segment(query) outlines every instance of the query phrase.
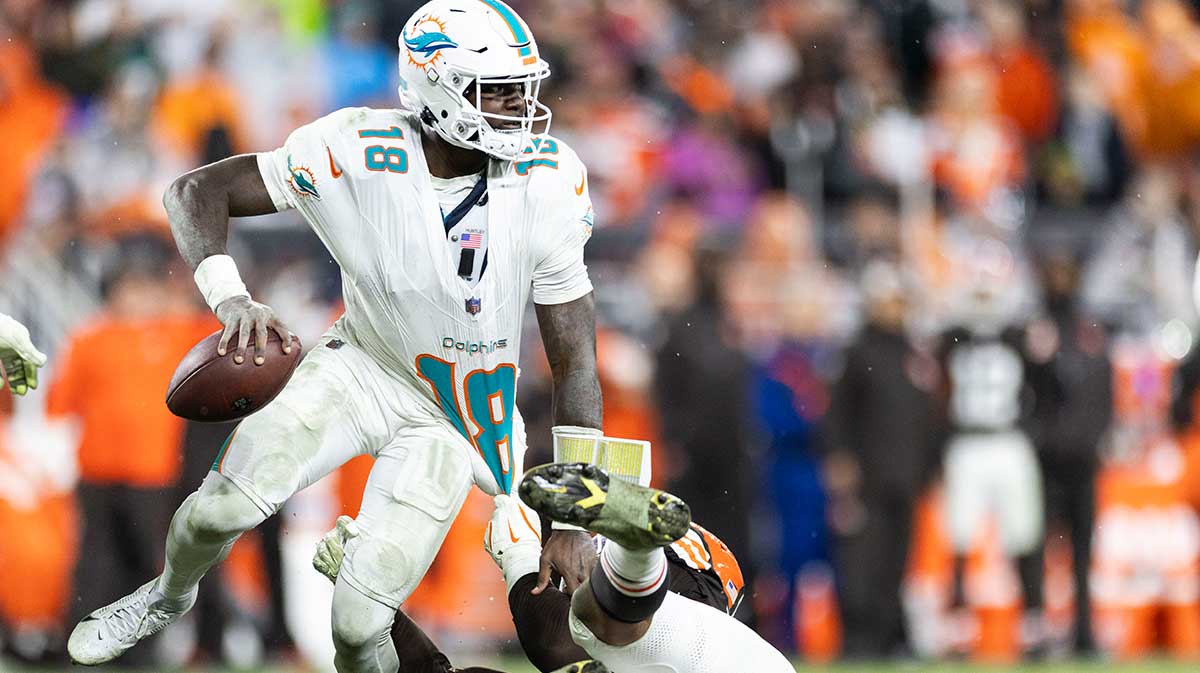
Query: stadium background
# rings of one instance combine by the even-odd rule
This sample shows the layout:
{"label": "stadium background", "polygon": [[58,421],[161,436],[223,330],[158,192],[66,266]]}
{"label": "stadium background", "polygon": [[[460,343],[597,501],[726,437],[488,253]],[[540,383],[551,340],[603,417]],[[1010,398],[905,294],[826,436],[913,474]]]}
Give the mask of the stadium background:
{"label": "stadium background", "polygon": [[[806,661],[924,657],[1013,662],[1020,655],[1021,587],[990,530],[980,530],[970,566],[968,612],[948,613],[949,558],[938,483],[944,430],[935,413],[888,418],[861,395],[846,394],[848,363],[891,325],[905,325],[892,365],[865,369],[867,389],[900,385],[917,411],[938,406],[938,332],[961,317],[964,288],[992,287],[1043,363],[1084,354],[1106,380],[1060,381],[1054,404],[1033,414],[1083,443],[1070,457],[1039,441],[1047,503],[1046,628],[1049,656],[1200,659],[1200,428],[1194,424],[1197,313],[1190,291],[1200,232],[1200,3],[1177,0],[516,0],[555,72],[543,96],[555,111],[554,128],[588,163],[598,222],[588,254],[601,310],[600,357],[608,434],[654,440],[656,481],[690,499],[698,520],[728,541],[752,580],[742,615],[778,646]],[[64,627],[84,610],[124,595],[156,570],[166,519],[202,477],[229,428],[184,425],[166,413],[161,396],[178,356],[215,325],[170,246],[160,195],[176,174],[227,155],[276,148],[293,128],[340,106],[394,106],[396,37],[415,0],[0,0],[0,309],[25,322],[51,361],[34,396],[0,396],[0,668],[61,664]],[[244,539],[220,572],[207,579],[195,616],[122,665],[301,667],[328,660],[328,589],[307,564],[312,545],[340,511],[353,513],[366,465],[360,461],[296,498],[272,524]],[[479,544],[490,502],[473,496],[425,584],[407,608],[460,663],[516,651],[499,575]],[[308,344],[338,315],[338,271],[294,212],[238,222],[230,246],[257,298],[269,303]],[[536,460],[548,439],[548,376],[535,334],[530,334],[520,393]],[[1087,583],[1093,640],[1073,629],[1072,560],[1082,538],[1094,540]],[[903,427],[874,454],[847,429]],[[893,581],[871,570],[899,553],[904,572]],[[1096,503],[1094,517],[1070,515],[1081,499]]]}

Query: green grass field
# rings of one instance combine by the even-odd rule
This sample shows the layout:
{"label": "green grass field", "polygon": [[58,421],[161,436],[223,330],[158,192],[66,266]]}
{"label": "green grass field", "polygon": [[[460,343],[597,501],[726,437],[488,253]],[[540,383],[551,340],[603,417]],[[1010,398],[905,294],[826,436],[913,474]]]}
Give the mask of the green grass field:
{"label": "green grass field", "polygon": [[[1197,663],[1184,663],[1161,660],[1153,660],[1132,664],[1117,664],[1099,661],[1061,662],[1013,666],[956,664],[897,663],[891,662],[842,664],[820,667],[797,666],[798,673],[944,673],[995,673],[1001,671],[1011,671],[1023,673],[1195,673],[1200,667]],[[522,659],[490,662],[471,662],[495,667],[508,673],[536,673],[535,669]],[[0,660],[0,671],[11,673],[79,673],[80,668],[38,669],[14,667]],[[229,671],[209,669],[193,669],[193,673],[304,673],[302,669],[289,669],[276,668],[248,671]],[[135,673],[105,668],[103,673]],[[728,673],[756,673],[748,671]]]}

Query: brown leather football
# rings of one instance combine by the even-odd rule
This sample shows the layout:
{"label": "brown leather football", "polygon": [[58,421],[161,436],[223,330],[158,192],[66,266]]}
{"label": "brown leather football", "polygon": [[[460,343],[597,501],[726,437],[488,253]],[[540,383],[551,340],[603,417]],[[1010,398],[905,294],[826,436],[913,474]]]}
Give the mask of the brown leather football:
{"label": "brown leather football", "polygon": [[269,330],[264,365],[254,365],[253,336],[243,364],[235,364],[236,334],[224,357],[216,354],[222,331],[215,332],[199,342],[186,354],[178,366],[170,382],[166,398],[167,406],[173,414],[189,420],[205,422],[223,422],[241,419],[259,410],[275,398],[287,383],[302,357],[302,349],[298,338],[293,335],[291,353],[284,353],[280,347],[281,339],[274,331]]}

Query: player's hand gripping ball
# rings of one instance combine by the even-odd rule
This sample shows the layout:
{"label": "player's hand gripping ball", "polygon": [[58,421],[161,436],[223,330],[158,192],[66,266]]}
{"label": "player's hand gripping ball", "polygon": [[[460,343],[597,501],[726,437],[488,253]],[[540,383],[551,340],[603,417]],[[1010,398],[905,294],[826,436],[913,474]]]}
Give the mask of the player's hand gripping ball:
{"label": "player's hand gripping ball", "polygon": [[292,336],[290,332],[269,306],[252,300],[247,296],[235,296],[224,301],[216,307],[215,315],[224,327],[218,344],[217,353],[224,357],[232,344],[235,348],[233,358],[235,364],[241,364],[245,361],[249,344],[254,341],[254,363],[261,366],[265,361],[269,333],[273,333],[283,340],[282,351],[287,355],[291,350]]}
{"label": "player's hand gripping ball", "polygon": [[279,335],[272,330],[267,334],[265,347],[261,349],[262,364],[245,361],[236,364],[234,352],[228,349],[224,355],[219,354],[218,347],[223,334],[219,331],[207,336],[186,354],[174,373],[168,389],[166,403],[171,412],[180,417],[200,422],[221,422],[237,420],[256,412],[274,399],[287,383],[301,359],[302,349],[298,338],[291,336],[290,352],[284,352]]}

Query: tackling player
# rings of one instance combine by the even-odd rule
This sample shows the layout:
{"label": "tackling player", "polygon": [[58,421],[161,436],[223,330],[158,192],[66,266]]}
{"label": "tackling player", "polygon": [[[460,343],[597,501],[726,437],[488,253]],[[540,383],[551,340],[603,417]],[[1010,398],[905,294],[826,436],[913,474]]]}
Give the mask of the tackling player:
{"label": "tackling player", "polygon": [[[536,592],[541,527],[537,513],[509,496],[497,496],[495,512],[485,534],[485,546],[504,573],[514,624],[527,656],[539,670],[638,673],[673,671],[677,673],[782,673],[795,671],[782,655],[732,615],[741,600],[742,577],[735,558],[720,540],[690,521],[687,505],[670,494],[609,478],[602,469],[580,463],[537,467],[527,474],[520,487],[521,497],[552,519],[600,533],[600,559],[587,582],[569,597],[551,586]],[[452,673],[456,670],[414,623],[401,613],[392,632],[406,670],[415,673]],[[344,546],[360,532],[349,517],[340,517],[337,527],[323,538],[313,565],[330,579],[337,577]],[[469,668],[459,672],[486,673],[491,669]],[[577,662],[588,655],[596,662]]]}
{"label": "tackling player", "polygon": [[668,493],[612,478],[598,467],[584,463],[555,463],[529,470],[519,487],[521,499],[538,513],[557,522],[583,527],[606,538],[599,559],[585,585],[572,594],[569,618],[570,637],[591,656],[620,673],[651,673],[668,670],[684,673],[726,673],[734,671],[754,671],[758,673],[795,673],[787,659],[748,627],[730,616],[741,589],[739,571],[737,585],[720,571],[712,573],[726,582],[713,593],[704,589],[711,586],[705,572],[674,573],[665,550],[677,541],[688,544],[675,552],[690,557],[683,565],[699,570],[705,565],[736,563],[721,542],[692,524],[688,506]]}
{"label": "tackling player", "polygon": [[37,388],[37,369],[45,365],[48,358],[33,345],[27,328],[19,322],[7,315],[0,313],[0,368],[11,392],[17,395],[25,395],[28,390]]}
{"label": "tackling player", "polygon": [[[297,129],[277,151],[238,156],[196,170],[177,179],[163,199],[177,244],[207,302],[225,327],[219,351],[233,350],[234,361],[262,363],[268,329],[279,332],[285,352],[292,346],[288,330],[270,308],[251,299],[225,246],[230,218],[297,208],[341,267],[346,310],[270,405],[242,422],[221,451],[203,484],[176,512],[168,534],[164,572],[125,598],[90,614],[72,632],[67,648],[76,663],[104,664],[180,617],[194,604],[199,579],[227,554],[237,537],[275,513],[290,496],[359,454],[376,456],[358,520],[363,532],[350,546],[334,592],[332,620],[337,669],[343,673],[395,673],[399,665],[389,632],[395,613],[424,576],[473,483],[492,495],[508,493],[523,468],[524,424],[514,404],[519,343],[526,306],[531,295],[554,378],[554,430],[601,434],[602,409],[595,359],[594,302],[582,252],[593,225],[585,168],[570,147],[547,134],[551,113],[538,99],[539,85],[550,73],[525,22],[500,0],[433,0],[416,11],[399,37],[402,110],[344,109]],[[595,561],[594,547],[583,531],[558,531],[547,541],[541,562],[558,569],[572,588],[583,581]]]}

